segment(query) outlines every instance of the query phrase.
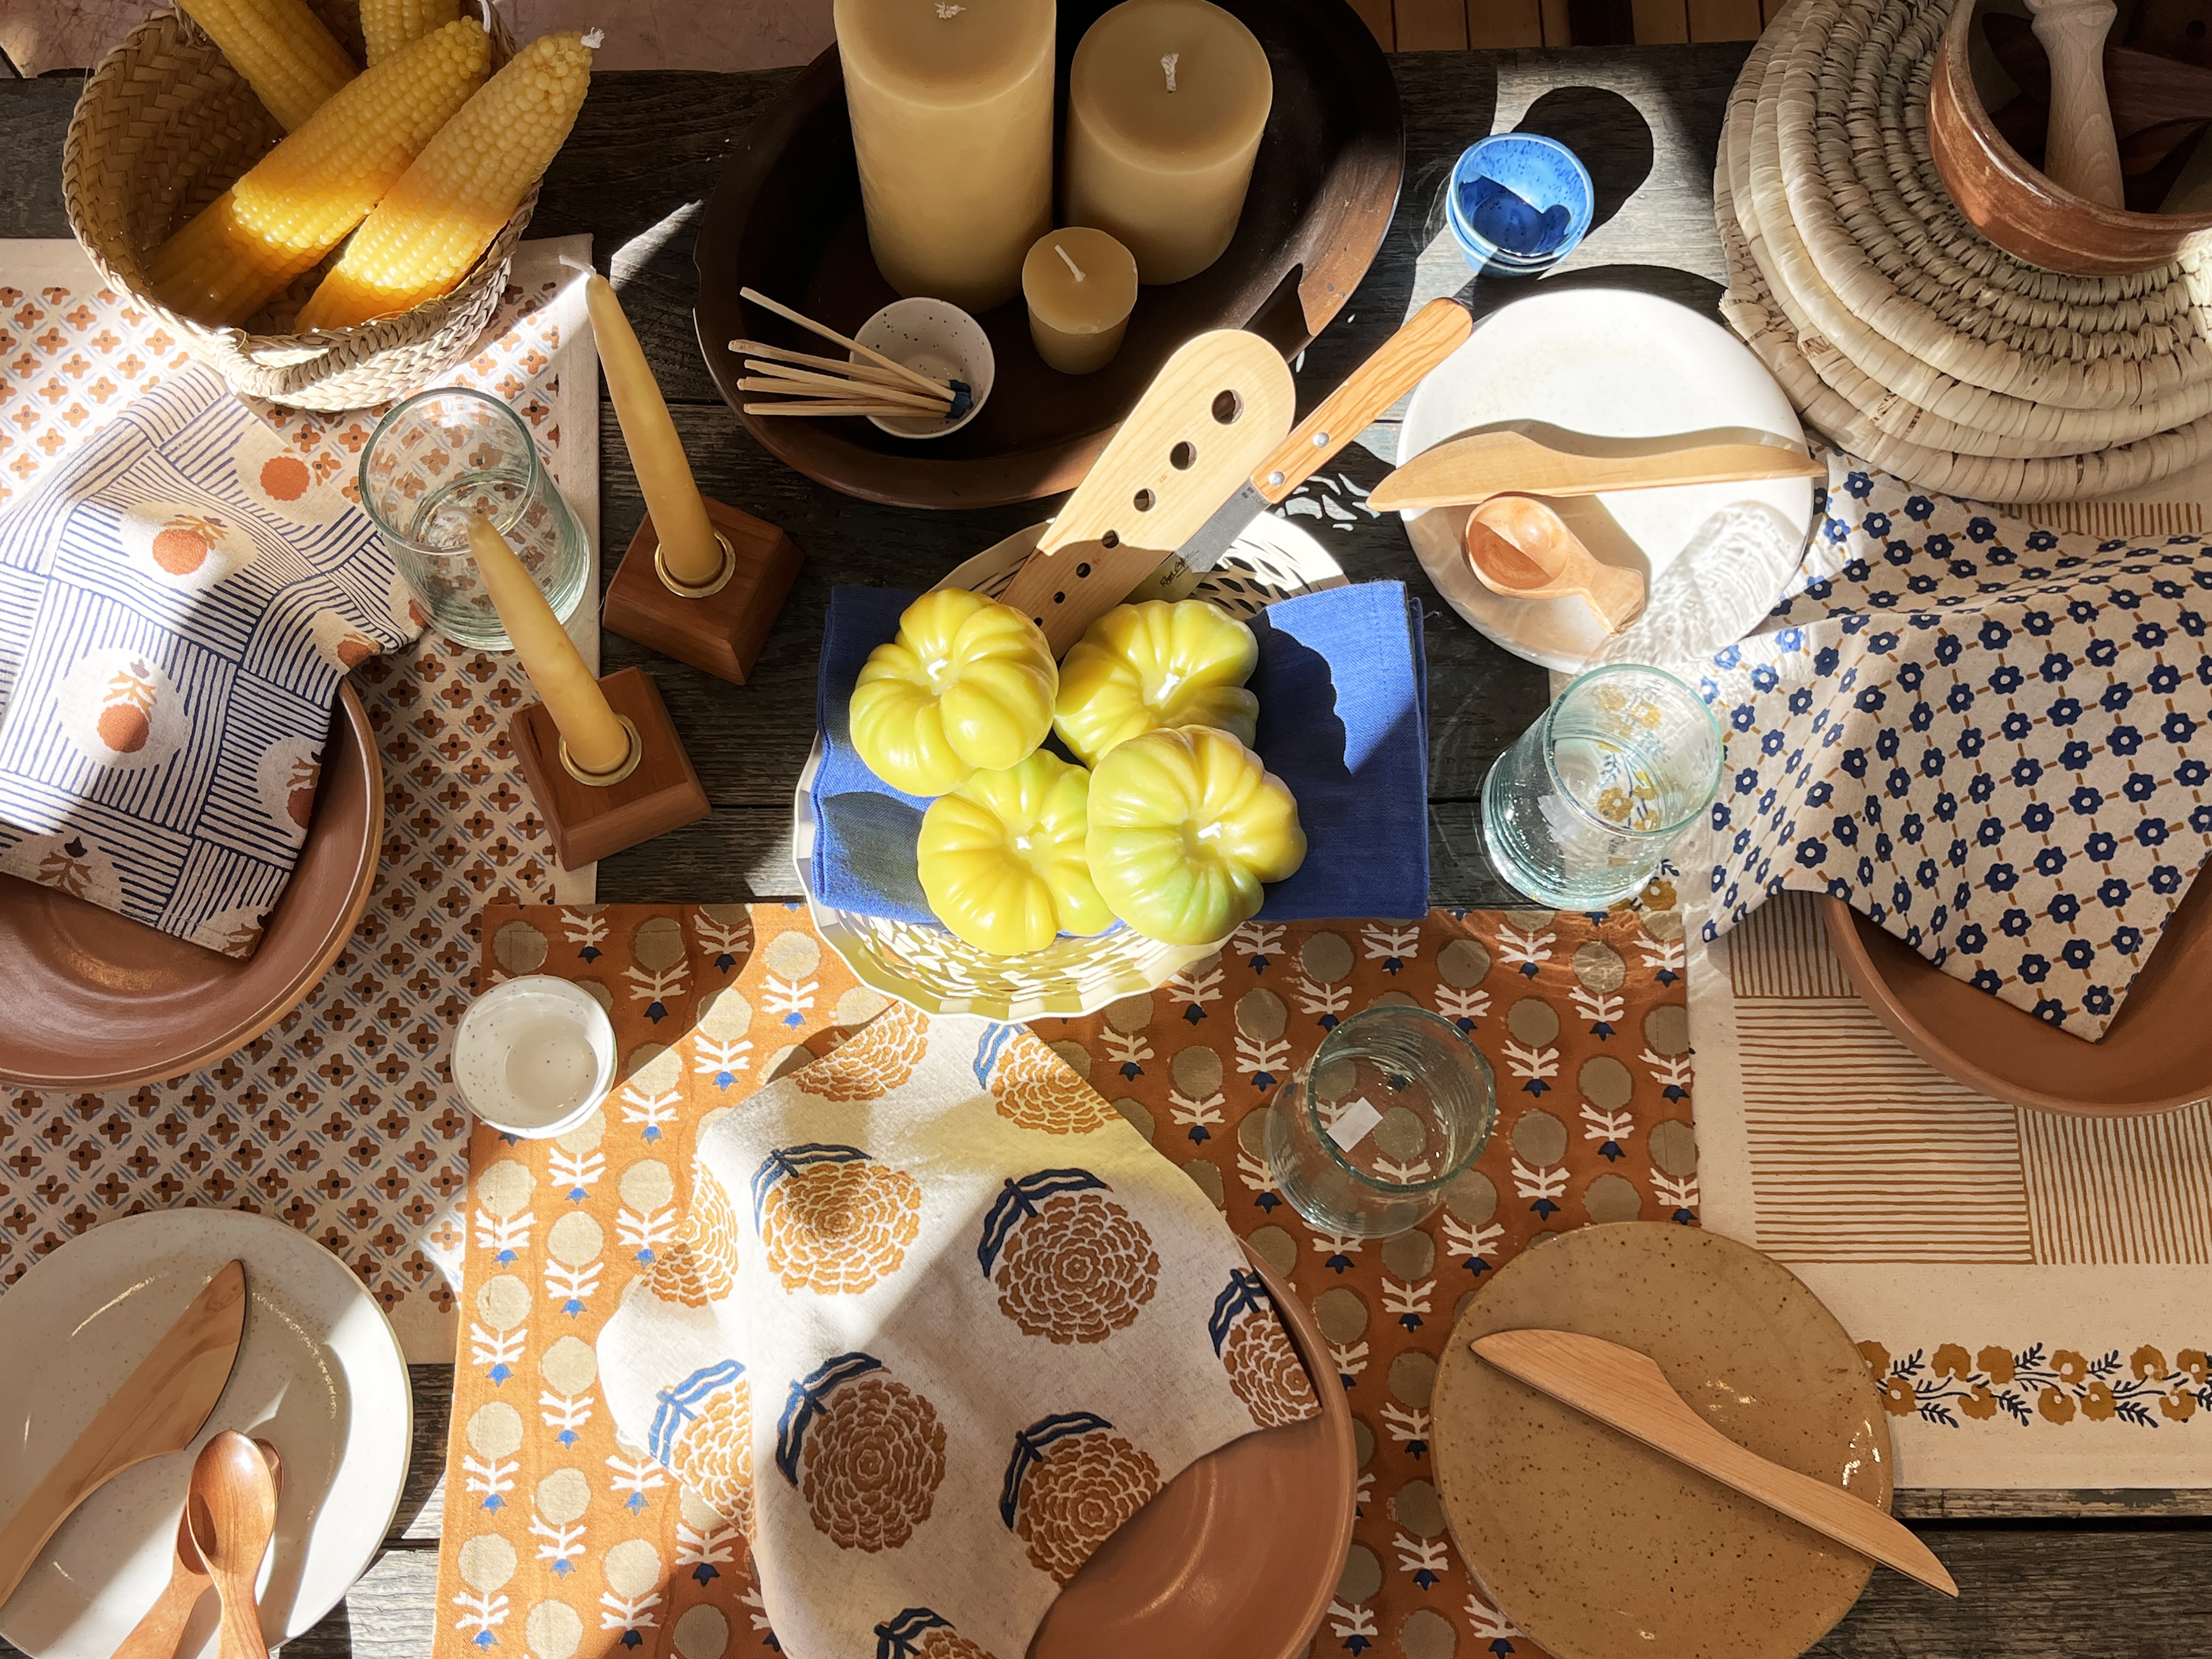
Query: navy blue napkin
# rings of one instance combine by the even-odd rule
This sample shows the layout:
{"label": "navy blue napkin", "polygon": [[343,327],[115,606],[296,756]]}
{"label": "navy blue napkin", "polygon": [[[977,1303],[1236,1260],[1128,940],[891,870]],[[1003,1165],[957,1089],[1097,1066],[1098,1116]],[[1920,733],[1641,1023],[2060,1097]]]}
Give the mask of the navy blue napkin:
{"label": "navy blue napkin", "polygon": [[[1279,602],[1251,621],[1260,654],[1249,686],[1261,702],[1255,749],[1293,793],[1309,842],[1308,857],[1297,874],[1267,888],[1260,918],[1281,922],[1328,917],[1419,918],[1429,907],[1425,675],[1419,605],[1400,582],[1376,582],[1322,590]],[[902,794],[873,776],[851,744],[848,716],[851,692],[871,651],[895,636],[899,617],[916,595],[890,589],[836,587],[831,596],[820,669],[817,718],[825,751],[811,790],[817,826],[812,857],[815,896],[833,908],[896,921],[933,923],[915,870],[915,846],[927,799]]]}

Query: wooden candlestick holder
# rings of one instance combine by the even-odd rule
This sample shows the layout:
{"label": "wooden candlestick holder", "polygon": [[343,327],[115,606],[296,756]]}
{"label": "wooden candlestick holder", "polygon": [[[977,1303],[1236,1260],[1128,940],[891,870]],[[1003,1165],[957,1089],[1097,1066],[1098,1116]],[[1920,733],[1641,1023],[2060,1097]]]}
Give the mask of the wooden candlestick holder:
{"label": "wooden candlestick holder", "polygon": [[725,567],[718,580],[696,590],[673,586],[658,560],[659,534],[648,513],[623,558],[604,601],[603,622],[607,629],[734,683],[744,684],[804,560],[795,545],[778,528],[711,499],[703,499],[707,515],[725,545]]}
{"label": "wooden candlestick holder", "polygon": [[652,678],[635,666],[605,676],[599,681],[614,711],[631,730],[633,748],[629,762],[602,782],[588,781],[567,756],[558,730],[543,704],[533,702],[519,709],[510,722],[509,736],[525,777],[551,835],[556,857],[563,869],[574,869],[708,815],[711,807]]}

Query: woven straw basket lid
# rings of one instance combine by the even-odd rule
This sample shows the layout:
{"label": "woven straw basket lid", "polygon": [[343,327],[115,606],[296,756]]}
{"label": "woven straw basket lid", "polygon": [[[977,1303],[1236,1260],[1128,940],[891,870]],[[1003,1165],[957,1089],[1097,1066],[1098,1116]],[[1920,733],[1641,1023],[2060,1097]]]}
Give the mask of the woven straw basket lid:
{"label": "woven straw basket lid", "polygon": [[[245,172],[284,135],[247,84],[189,18],[168,9],[148,17],[104,58],[86,85],[68,129],[64,156],[64,196],[73,233],[108,283],[156,315],[239,392],[309,409],[339,410],[377,404],[415,391],[467,357],[493,316],[504,288],[510,257],[535,209],[534,185],[484,254],[451,293],[389,319],[303,336],[251,335],[239,328],[210,328],[177,314],[151,298],[144,266],[154,248]],[[356,0],[308,0],[358,61],[362,47]],[[513,55],[514,39],[488,3],[483,8],[495,69]],[[309,287],[321,276],[320,267],[301,281]]]}

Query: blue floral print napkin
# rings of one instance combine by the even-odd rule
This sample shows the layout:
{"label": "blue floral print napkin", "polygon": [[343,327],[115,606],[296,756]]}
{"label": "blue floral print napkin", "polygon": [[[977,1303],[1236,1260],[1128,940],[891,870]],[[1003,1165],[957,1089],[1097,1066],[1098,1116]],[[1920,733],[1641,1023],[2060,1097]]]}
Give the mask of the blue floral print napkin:
{"label": "blue floral print napkin", "polygon": [[1950,974],[2092,1041],[2103,1034],[2212,845],[2211,547],[2195,534],[2142,540],[2056,532],[2004,510],[1919,491],[1853,458],[1837,455],[1803,563],[1789,594],[1753,634],[1707,664],[1701,687],[1728,732],[1727,769],[1715,807],[1714,936],[1784,887],[1838,895]]}

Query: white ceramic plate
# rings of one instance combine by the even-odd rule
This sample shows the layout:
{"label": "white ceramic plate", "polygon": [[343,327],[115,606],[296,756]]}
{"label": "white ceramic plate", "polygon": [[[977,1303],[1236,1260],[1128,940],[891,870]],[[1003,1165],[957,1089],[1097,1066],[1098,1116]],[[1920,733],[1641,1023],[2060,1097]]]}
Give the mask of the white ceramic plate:
{"label": "white ceramic plate", "polygon": [[[1782,441],[1802,449],[1803,434],[1787,397],[1749,349],[1719,325],[1677,304],[1626,289],[1565,288],[1505,306],[1477,325],[1472,338],[1426,378],[1411,398],[1401,432],[1399,463],[1443,441],[1468,433],[1522,424],[1547,442],[1546,426],[1614,444],[1563,444],[1590,452],[1641,453],[1695,441]],[[1471,625],[1507,650],[1549,669],[1572,673],[1599,659],[1672,663],[1715,651],[1741,638],[1772,607],[1798,563],[1813,509],[1810,481],[1789,480],[1617,492],[1553,505],[1601,561],[1643,570],[1650,582],[1650,602],[1632,628],[1610,640],[1580,599],[1516,600],[1493,594],[1472,574],[1461,548],[1468,508],[1435,508],[1401,514],[1419,558],[1443,598]]]}
{"label": "white ceramic plate", "polygon": [[[272,1644],[304,1633],[335,1605],[372,1560],[392,1520],[409,1462],[411,1418],[407,1367],[388,1321],[356,1278],[333,1255],[287,1224],[242,1213],[195,1208],[152,1213],[116,1220],[76,1238],[36,1263],[0,1300],[0,1353],[37,1360],[0,1365],[0,1514],[11,1513],[216,1270],[233,1257],[245,1261],[250,1304],[236,1362],[225,1390],[193,1448],[143,1463],[99,1488],[64,1524],[0,1614],[0,1635],[36,1659],[106,1659],[154,1601],[170,1575],[177,1523],[198,1444],[224,1428],[271,1440],[282,1455],[283,1483],[275,1539],[260,1583],[264,1632]],[[178,1650],[181,1659],[213,1659],[217,1599],[204,1595]]]}

